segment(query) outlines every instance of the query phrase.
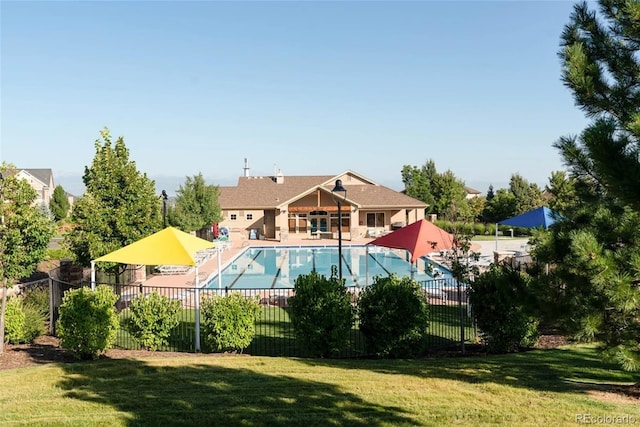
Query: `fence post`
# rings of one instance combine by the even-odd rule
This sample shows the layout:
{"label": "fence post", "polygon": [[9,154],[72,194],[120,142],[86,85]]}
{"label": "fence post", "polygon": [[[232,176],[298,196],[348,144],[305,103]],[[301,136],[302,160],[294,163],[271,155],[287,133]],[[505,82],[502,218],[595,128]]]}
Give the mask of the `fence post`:
{"label": "fence post", "polygon": [[462,355],[465,355],[465,347],[464,340],[465,342],[464,325],[464,312],[462,306],[462,292],[460,282],[460,280],[456,279],[457,286],[458,302],[459,309],[460,329],[460,335],[461,351]]}
{"label": "fence post", "polygon": [[49,332],[51,335],[55,335],[54,304],[54,299],[53,280],[49,274],[49,328]]}
{"label": "fence post", "polygon": [[195,351],[198,352],[201,350],[200,345],[200,304],[199,289],[197,286],[195,289],[195,304],[194,302],[195,310]]}

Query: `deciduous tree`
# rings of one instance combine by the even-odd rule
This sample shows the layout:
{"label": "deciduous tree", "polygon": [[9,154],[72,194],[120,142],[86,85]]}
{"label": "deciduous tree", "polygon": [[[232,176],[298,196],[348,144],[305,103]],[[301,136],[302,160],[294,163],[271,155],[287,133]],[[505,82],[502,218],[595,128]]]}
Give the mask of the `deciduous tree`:
{"label": "deciduous tree", "polygon": [[[109,131],[106,127],[100,132],[101,138],[95,141],[96,154],[90,167],[85,167],[83,179],[86,189],[84,196],[74,205],[70,221],[75,225],[65,236],[65,241],[75,255],[78,262],[85,266],[89,265],[91,260],[123,247],[151,234],[161,228],[161,209],[160,200],[154,188],[154,181],[148,178],[146,174],[138,171],[135,162],[129,159],[129,152],[122,136],[112,143]],[[111,265],[106,267],[119,277],[118,266]]]}
{"label": "deciduous tree", "polygon": [[192,177],[187,177],[185,184],[178,189],[175,204],[169,211],[169,222],[185,232],[196,231],[199,236],[204,237],[206,230],[210,228],[212,223],[221,221],[222,217],[221,208],[218,201],[219,191],[219,187],[212,185],[207,185],[201,173]]}
{"label": "deciduous tree", "polygon": [[443,173],[438,173],[435,164],[433,160],[429,160],[421,168],[405,165],[402,170],[402,178],[405,185],[405,193],[410,196],[422,201],[429,205],[427,211],[431,213],[435,213],[445,217],[451,217],[451,206],[456,206],[456,215],[459,219],[463,216],[467,217],[471,215],[471,211],[468,206],[465,198],[466,194],[463,181],[457,178],[452,171],[448,170]]}
{"label": "deciduous tree", "polygon": [[17,280],[29,276],[35,269],[40,261],[45,257],[49,242],[54,232],[54,226],[51,220],[43,215],[39,207],[32,205],[37,198],[37,192],[25,181],[17,178],[17,171],[14,166],[3,163],[0,167],[0,276],[2,282],[2,300],[0,314],[0,352],[4,351],[4,320],[7,296],[7,288],[13,287]]}

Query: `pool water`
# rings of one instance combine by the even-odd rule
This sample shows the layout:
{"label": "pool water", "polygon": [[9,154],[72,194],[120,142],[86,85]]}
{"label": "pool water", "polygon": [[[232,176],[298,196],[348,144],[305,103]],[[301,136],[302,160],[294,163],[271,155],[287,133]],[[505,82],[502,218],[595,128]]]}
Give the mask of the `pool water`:
{"label": "pool water", "polygon": [[[241,289],[293,288],[297,277],[309,273],[314,270],[328,278],[331,274],[331,266],[338,266],[338,248],[334,246],[317,246],[313,247],[250,247],[222,269],[221,288]],[[342,251],[343,262],[342,268],[346,286],[366,287],[367,271],[370,285],[374,276],[387,276],[392,273],[402,276],[411,276],[413,267],[413,279],[421,281],[452,277],[450,271],[426,258],[422,258],[412,265],[408,260],[407,251],[377,247],[368,247],[368,260],[366,246],[343,246]],[[217,288],[219,283],[216,275],[203,287],[208,288]]]}

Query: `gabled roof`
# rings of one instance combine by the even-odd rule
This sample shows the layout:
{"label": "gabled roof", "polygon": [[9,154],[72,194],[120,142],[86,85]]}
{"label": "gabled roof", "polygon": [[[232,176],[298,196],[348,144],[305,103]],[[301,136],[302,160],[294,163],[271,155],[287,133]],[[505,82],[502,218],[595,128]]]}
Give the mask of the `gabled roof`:
{"label": "gabled roof", "polygon": [[23,171],[29,174],[39,181],[45,185],[49,185],[50,181],[51,183],[53,174],[52,169],[47,169],[43,168],[39,169],[38,168],[34,169],[26,169],[22,168],[17,170]]}
{"label": "gabled roof", "polygon": [[464,188],[467,194],[481,194],[482,192],[473,188],[469,187],[465,185]]}
{"label": "gabled roof", "polygon": [[272,177],[254,176],[248,177],[240,177],[238,180],[238,185],[234,187],[220,187],[219,200],[220,206],[226,209],[261,209],[278,207],[286,201],[296,197],[332,178],[332,176],[285,176],[283,183],[278,184]]}
{"label": "gabled roof", "polygon": [[[427,204],[390,188],[379,185],[345,185],[347,192],[347,201],[357,205],[361,208],[392,208],[396,207],[417,208],[426,208]],[[327,189],[331,192],[333,185]]]}
{"label": "gabled roof", "polygon": [[220,187],[219,200],[220,206],[224,209],[269,209],[278,208],[319,189],[330,193],[335,183],[335,179],[346,174],[351,174],[370,184],[359,184],[351,185],[345,182],[343,184],[347,190],[347,202],[362,208],[389,208],[402,206],[408,208],[426,208],[426,204],[389,188],[377,184],[351,171],[347,171],[338,175],[304,176],[285,176],[282,183],[277,183],[274,177],[240,177],[236,187]]}

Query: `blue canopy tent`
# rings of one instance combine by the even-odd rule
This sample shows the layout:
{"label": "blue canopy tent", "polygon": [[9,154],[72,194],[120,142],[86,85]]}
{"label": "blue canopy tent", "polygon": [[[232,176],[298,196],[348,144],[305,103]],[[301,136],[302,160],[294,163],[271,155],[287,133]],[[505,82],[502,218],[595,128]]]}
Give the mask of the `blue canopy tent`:
{"label": "blue canopy tent", "polygon": [[543,206],[502,221],[501,221],[496,224],[496,251],[498,248],[498,225],[506,225],[516,227],[533,228],[537,228],[541,227],[547,230],[559,217],[559,215],[550,209],[544,206]]}

